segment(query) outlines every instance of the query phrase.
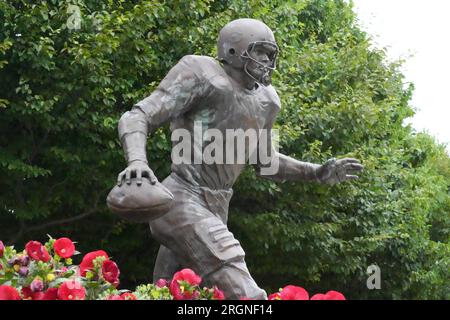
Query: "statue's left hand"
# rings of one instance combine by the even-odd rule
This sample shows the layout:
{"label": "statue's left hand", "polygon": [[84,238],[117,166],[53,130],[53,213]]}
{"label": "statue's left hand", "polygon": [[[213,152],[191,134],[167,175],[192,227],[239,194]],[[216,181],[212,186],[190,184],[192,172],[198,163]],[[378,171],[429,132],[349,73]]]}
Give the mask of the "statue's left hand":
{"label": "statue's left hand", "polygon": [[364,166],[360,164],[359,160],[352,158],[345,158],[337,160],[336,158],[331,158],[324,164],[318,168],[316,174],[318,179],[321,183],[328,184],[334,184],[343,182],[349,180],[358,179],[359,177],[355,174],[363,170]]}

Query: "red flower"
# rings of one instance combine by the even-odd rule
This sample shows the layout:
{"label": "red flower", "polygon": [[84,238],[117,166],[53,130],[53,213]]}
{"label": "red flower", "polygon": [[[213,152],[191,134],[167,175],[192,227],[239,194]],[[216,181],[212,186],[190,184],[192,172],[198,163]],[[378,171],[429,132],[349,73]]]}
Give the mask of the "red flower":
{"label": "red flower", "polygon": [[50,289],[45,293],[41,291],[38,291],[34,292],[31,287],[23,287],[21,290],[22,299],[25,300],[56,300],[54,299],[46,299],[46,295],[47,293]]}
{"label": "red flower", "polygon": [[281,297],[280,292],[275,292],[277,293],[274,293],[270,295],[269,294],[268,300],[281,300]]}
{"label": "red flower", "polygon": [[34,292],[32,296],[32,300],[44,300],[45,295],[44,292]]}
{"label": "red flower", "polygon": [[22,299],[27,300],[32,300],[33,296],[33,292],[30,287],[24,287],[21,289]]}
{"label": "red flower", "polygon": [[120,272],[118,267],[116,263],[110,260],[105,260],[102,264],[102,274],[105,280],[112,284],[117,283],[118,283]]}
{"label": "red flower", "polygon": [[330,290],[332,291],[329,291],[325,294],[316,294],[310,299],[313,300],[346,300],[345,296],[341,293],[336,291]]}
{"label": "red flower", "polygon": [[280,296],[281,300],[309,300],[309,295],[307,291],[303,288],[297,286],[289,285],[285,287],[284,287],[280,293]]}
{"label": "red flower", "polygon": [[18,291],[13,287],[5,285],[0,285],[0,300],[20,300],[20,295]]}
{"label": "red flower", "polygon": [[84,300],[85,298],[86,293],[85,289],[80,283],[75,280],[68,280],[61,285],[58,290],[58,299],[61,300]]}
{"label": "red flower", "polygon": [[325,295],[327,296],[328,300],[346,300],[345,296],[341,293],[336,291],[330,290]]}
{"label": "red flower", "polygon": [[129,292],[125,292],[127,293],[124,293],[120,296],[124,299],[122,300],[137,300],[137,297],[133,294]]}
{"label": "red flower", "polygon": [[72,257],[75,251],[75,246],[73,242],[68,238],[64,237],[59,239],[54,242],[53,247],[56,253],[61,257],[66,259]]}
{"label": "red flower", "polygon": [[172,281],[173,283],[173,280],[180,281],[184,281],[188,283],[193,286],[198,285],[200,284],[202,280],[201,277],[196,274],[193,270],[186,268],[174,274]]}
{"label": "red flower", "polygon": [[2,241],[0,239],[0,258],[2,258],[4,254],[4,251],[5,247]]}
{"label": "red flower", "polygon": [[112,294],[108,296],[107,299],[108,300],[126,300],[121,296],[116,294]]}
{"label": "red flower", "polygon": [[83,257],[82,261],[79,266],[80,268],[80,273],[82,277],[86,276],[87,271],[91,271],[93,268],[93,260],[102,256],[107,258],[105,259],[109,259],[109,258],[106,252],[102,250],[92,252],[88,253]]}
{"label": "red flower", "polygon": [[202,279],[194,271],[190,269],[183,269],[175,274],[170,284],[170,291],[173,296],[176,300],[181,300],[192,299],[198,296],[199,292],[193,288],[201,283]]}
{"label": "red flower", "polygon": [[47,262],[50,260],[50,256],[47,250],[44,245],[37,241],[29,241],[26,245],[25,249],[26,249],[27,254],[34,260],[40,261]]}
{"label": "red flower", "polygon": [[57,300],[58,298],[58,288],[49,288],[45,293],[43,299],[44,300]]}
{"label": "red flower", "polygon": [[216,300],[223,300],[225,299],[225,295],[224,295],[223,291],[222,291],[215,286],[214,285],[213,292],[213,299]]}

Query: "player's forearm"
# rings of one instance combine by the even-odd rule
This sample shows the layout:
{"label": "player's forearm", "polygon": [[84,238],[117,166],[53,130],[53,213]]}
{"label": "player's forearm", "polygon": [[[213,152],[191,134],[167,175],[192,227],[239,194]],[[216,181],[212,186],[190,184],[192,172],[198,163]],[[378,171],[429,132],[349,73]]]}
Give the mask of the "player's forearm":
{"label": "player's forearm", "polygon": [[283,173],[285,180],[290,181],[308,181],[319,182],[317,176],[317,169],[322,165],[307,162],[303,162],[295,159],[286,155],[278,153],[280,158],[280,162],[281,172]]}
{"label": "player's forearm", "polygon": [[[304,162],[295,159],[286,155],[279,153],[277,153],[273,156],[278,158],[278,170],[272,170],[275,172],[273,174],[267,175],[260,174],[261,176],[272,180],[284,182],[285,181],[306,181],[319,182],[319,179],[317,177],[317,170],[321,165],[312,163]],[[271,161],[276,161],[276,158],[275,158]],[[271,165],[273,166],[273,162]]]}
{"label": "player's forearm", "polygon": [[128,164],[138,160],[148,163],[146,153],[146,146],[148,129],[145,114],[137,108],[135,108],[130,111],[124,113],[120,119],[118,128],[119,132],[119,137],[123,147]]}

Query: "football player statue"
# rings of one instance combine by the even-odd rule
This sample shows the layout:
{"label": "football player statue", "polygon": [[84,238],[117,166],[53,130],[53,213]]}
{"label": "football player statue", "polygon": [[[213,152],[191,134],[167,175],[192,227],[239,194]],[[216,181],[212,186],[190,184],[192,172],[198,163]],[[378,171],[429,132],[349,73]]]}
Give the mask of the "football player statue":
{"label": "football player statue", "polygon": [[[180,130],[194,135],[196,123],[201,123],[202,130],[214,129],[226,138],[225,131],[230,129],[255,130],[271,130],[280,107],[280,100],[271,83],[271,75],[275,67],[278,49],[273,33],[267,25],[260,21],[252,19],[238,19],[227,24],[220,32],[218,39],[218,60],[207,56],[188,55],[183,57],[170,71],[151,95],[134,105],[131,110],[123,114],[118,125],[119,134],[129,166],[118,175],[118,186],[128,184],[143,185],[143,177],[152,184],[159,183],[148,163],[146,155],[147,135],[169,120],[172,133]],[[157,257],[153,276],[155,281],[161,278],[170,280],[174,273],[182,268],[191,268],[203,278],[203,285],[216,285],[224,291],[226,299],[237,299],[244,297],[255,299],[267,299],[266,292],[257,285],[251,276],[245,262],[245,254],[239,242],[227,228],[227,219],[229,202],[233,192],[232,186],[247,163],[214,163],[203,161],[173,161],[172,153],[172,173],[161,183],[174,195],[173,204],[167,213],[149,222],[152,235],[161,245]],[[358,178],[357,173],[363,168],[357,159],[347,158],[337,160],[333,157],[323,165],[303,162],[277,152],[271,144],[270,134],[266,137],[272,152],[267,163],[255,163],[256,171],[260,176],[277,181],[310,181],[327,184],[332,184]],[[200,145],[193,143],[185,159],[190,160],[198,156],[208,139],[203,137]],[[276,161],[278,170],[264,174],[263,169],[271,165],[270,161]],[[235,150],[244,153],[246,160],[255,150]]]}

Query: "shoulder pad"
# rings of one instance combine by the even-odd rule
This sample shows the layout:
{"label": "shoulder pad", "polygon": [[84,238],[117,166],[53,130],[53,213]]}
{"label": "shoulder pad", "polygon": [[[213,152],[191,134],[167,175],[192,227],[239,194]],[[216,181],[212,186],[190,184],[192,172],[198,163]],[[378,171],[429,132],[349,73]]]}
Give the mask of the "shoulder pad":
{"label": "shoulder pad", "polygon": [[179,61],[188,65],[198,78],[210,84],[215,88],[221,90],[228,90],[232,91],[233,89],[228,77],[220,64],[217,60],[213,58],[208,56],[192,55],[186,55]]}

